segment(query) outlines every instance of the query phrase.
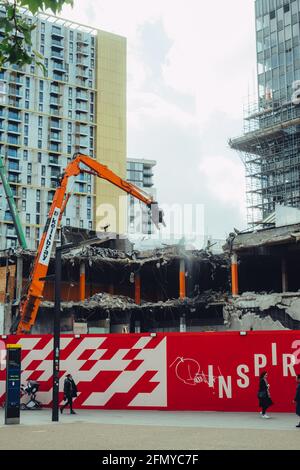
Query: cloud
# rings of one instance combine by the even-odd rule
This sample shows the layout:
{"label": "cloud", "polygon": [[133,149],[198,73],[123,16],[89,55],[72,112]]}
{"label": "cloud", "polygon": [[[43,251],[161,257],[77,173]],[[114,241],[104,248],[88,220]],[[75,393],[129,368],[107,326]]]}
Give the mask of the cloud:
{"label": "cloud", "polygon": [[243,104],[249,92],[249,81],[254,94],[255,48],[254,0],[217,0],[213,2],[173,0],[75,0],[75,9],[65,8],[61,16],[105,30],[126,36],[128,45],[128,156],[156,159],[158,163],[155,176],[159,199],[164,203],[175,199],[184,202],[205,203],[209,233],[217,237],[223,237],[234,226],[245,226],[245,186],[244,169],[237,155],[228,148],[228,138],[241,134]]}

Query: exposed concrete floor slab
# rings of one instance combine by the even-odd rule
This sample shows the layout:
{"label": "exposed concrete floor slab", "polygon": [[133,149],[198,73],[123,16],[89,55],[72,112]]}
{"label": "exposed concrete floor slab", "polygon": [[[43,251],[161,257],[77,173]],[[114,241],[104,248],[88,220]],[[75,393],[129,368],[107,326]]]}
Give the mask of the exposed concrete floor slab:
{"label": "exposed concrete floor slab", "polygon": [[47,410],[22,412],[20,425],[4,426],[4,412],[0,410],[0,449],[34,449],[72,449],[121,450],[162,450],[243,449],[300,449],[300,429],[296,429],[297,416],[289,414],[271,414],[272,418],[268,420],[262,419],[259,415],[252,413],[228,413],[129,411],[78,411],[76,416],[64,413],[60,418],[60,423],[51,423],[51,412]]}

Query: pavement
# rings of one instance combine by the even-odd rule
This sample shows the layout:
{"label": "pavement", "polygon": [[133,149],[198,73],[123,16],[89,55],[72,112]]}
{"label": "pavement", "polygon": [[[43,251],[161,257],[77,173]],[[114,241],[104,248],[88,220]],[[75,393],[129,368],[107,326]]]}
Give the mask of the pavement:
{"label": "pavement", "polygon": [[4,425],[4,411],[0,409],[0,450],[76,450],[230,450],[234,449],[251,450],[298,450],[300,446],[299,442],[300,430],[295,427],[298,418],[292,414],[270,414],[271,420],[263,419],[255,413],[185,412],[141,411],[78,410],[76,415],[71,415],[66,411],[59,418],[59,423],[51,423],[51,410],[22,411],[20,425]]}

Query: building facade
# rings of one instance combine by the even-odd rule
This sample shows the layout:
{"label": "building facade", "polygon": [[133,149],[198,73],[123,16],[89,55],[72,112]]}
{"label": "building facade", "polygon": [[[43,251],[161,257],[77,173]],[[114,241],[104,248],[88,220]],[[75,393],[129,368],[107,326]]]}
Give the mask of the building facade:
{"label": "building facade", "polygon": [[[45,58],[46,73],[33,64],[22,68],[14,66],[0,70],[0,154],[5,163],[8,177],[15,199],[29,247],[35,249],[41,236],[60,175],[75,153],[80,152],[88,155],[107,165],[122,177],[126,177],[126,39],[122,37],[48,15],[42,14],[33,18],[27,15],[27,21],[36,23],[36,28],[32,33],[32,50],[38,50]],[[100,229],[102,213],[101,205],[112,204],[115,208],[117,222],[111,221],[117,231],[122,232],[126,230],[126,213],[119,214],[118,198],[121,192],[89,174],[80,174],[70,185],[71,196],[61,224],[88,229]],[[0,185],[0,249],[17,245],[17,238],[1,182]]]}
{"label": "building facade", "polygon": [[[135,159],[129,158],[127,161],[127,180],[144,190],[147,194],[152,195],[155,200],[156,198],[156,190],[154,187],[153,175],[153,170],[156,165],[156,160]],[[154,231],[154,227],[150,217],[148,209],[145,205],[140,203],[134,197],[130,196],[128,198],[128,234],[130,235],[139,233],[146,235],[151,235]]]}
{"label": "building facade", "polygon": [[293,207],[300,207],[300,118],[299,95],[300,65],[300,0],[255,0],[256,26],[257,62],[257,76],[258,92],[257,101],[245,107],[245,131],[243,136],[230,141],[230,146],[240,152],[246,168],[248,219],[248,224],[254,226],[265,222],[274,211],[277,204]]}

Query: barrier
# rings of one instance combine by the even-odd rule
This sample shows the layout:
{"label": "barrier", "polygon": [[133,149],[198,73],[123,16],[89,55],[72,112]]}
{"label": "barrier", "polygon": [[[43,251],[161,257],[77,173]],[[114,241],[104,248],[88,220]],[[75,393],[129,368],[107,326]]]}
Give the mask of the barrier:
{"label": "barrier", "polygon": [[[204,333],[134,334],[89,335],[61,335],[60,390],[60,399],[63,399],[63,377],[65,373],[72,373],[80,393],[74,402],[75,408],[96,409],[135,409],[221,411],[258,411],[257,399],[258,377],[262,370],[268,370],[271,395],[275,404],[271,411],[278,412],[294,412],[295,375],[300,372],[300,331],[283,331],[257,332],[251,331],[244,335],[239,332]],[[22,345],[22,382],[29,380],[36,380],[40,382],[39,400],[46,406],[50,406],[52,397],[52,378],[53,340],[51,335],[11,336],[3,340],[8,343],[18,343]],[[0,367],[0,403],[4,401],[5,379],[5,367]]]}

